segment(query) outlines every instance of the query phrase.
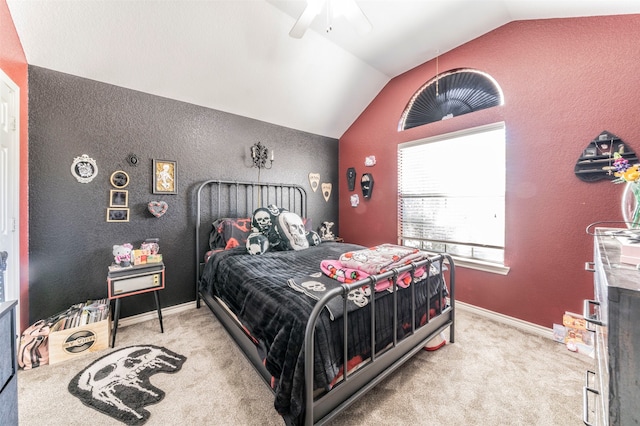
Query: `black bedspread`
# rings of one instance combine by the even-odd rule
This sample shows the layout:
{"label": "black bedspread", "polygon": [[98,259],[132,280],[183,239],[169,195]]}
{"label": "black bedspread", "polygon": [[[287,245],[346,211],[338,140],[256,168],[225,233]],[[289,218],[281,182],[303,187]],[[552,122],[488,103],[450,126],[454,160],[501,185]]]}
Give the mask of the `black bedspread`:
{"label": "black bedspread", "polygon": [[[356,245],[339,243],[323,243],[318,246],[298,251],[270,252],[261,255],[249,256],[244,248],[231,249],[215,254],[206,265],[200,283],[202,292],[217,296],[226,303],[264,350],[265,366],[276,379],[275,392],[275,407],[288,423],[295,424],[301,420],[304,403],[304,334],[307,320],[316,301],[288,286],[287,280],[293,277],[320,271],[320,261],[324,259],[338,259],[341,253],[364,248]],[[326,310],[317,325],[315,335],[315,388],[328,389],[343,363],[342,356],[342,320],[331,321]],[[370,304],[349,314],[349,358],[359,355],[366,359],[370,352]],[[392,341],[393,324],[391,315],[393,303],[392,293],[385,291],[376,294],[376,350],[384,347]],[[399,339],[411,321],[409,289],[398,290],[399,311],[403,313],[398,330]],[[427,285],[425,280],[416,286],[416,324],[426,315]],[[442,282],[440,277],[429,278],[430,297],[437,294]]]}

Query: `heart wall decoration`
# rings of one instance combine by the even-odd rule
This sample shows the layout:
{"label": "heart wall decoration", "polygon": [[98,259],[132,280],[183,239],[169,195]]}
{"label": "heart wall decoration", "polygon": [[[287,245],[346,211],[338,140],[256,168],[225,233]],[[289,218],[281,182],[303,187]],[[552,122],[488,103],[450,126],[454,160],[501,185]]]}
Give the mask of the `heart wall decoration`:
{"label": "heart wall decoration", "polygon": [[158,218],[164,215],[166,212],[168,208],[168,204],[164,201],[150,201],[148,204],[148,209],[151,214]]}
{"label": "heart wall decoration", "polygon": [[320,174],[318,173],[309,173],[309,180],[311,187],[314,192],[316,192],[318,188],[320,180]]}

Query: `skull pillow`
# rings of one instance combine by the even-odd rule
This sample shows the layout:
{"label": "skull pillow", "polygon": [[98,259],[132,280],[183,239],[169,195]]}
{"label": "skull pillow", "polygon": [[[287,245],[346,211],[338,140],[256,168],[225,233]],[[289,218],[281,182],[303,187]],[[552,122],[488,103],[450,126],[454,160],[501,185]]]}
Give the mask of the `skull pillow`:
{"label": "skull pillow", "polygon": [[[257,234],[261,234],[267,237],[268,242],[267,246],[272,250],[286,250],[281,247],[281,239],[275,227],[280,210],[276,205],[270,205],[267,207],[262,207],[255,210],[252,216],[252,220],[251,224],[252,228],[252,235]],[[249,243],[247,240],[247,248],[249,251]]]}
{"label": "skull pillow", "polygon": [[309,242],[307,239],[307,233],[303,221],[297,214],[284,210],[278,215],[278,219],[276,223],[276,229],[281,238],[282,243],[285,248],[289,250],[301,250],[309,247]]}

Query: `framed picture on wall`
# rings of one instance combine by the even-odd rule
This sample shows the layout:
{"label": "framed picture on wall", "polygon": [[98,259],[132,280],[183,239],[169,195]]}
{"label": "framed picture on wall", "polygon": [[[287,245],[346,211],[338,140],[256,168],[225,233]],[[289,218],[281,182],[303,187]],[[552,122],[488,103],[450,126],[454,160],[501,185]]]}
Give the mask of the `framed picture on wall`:
{"label": "framed picture on wall", "polygon": [[126,187],[129,183],[129,177],[127,173],[121,170],[120,170],[113,172],[111,176],[110,177],[110,181],[113,187],[121,189]]}
{"label": "framed picture on wall", "polygon": [[177,194],[177,162],[168,160],[157,160],[153,159],[153,194]]}
{"label": "framed picture on wall", "polygon": [[106,218],[107,222],[129,222],[129,208],[107,208],[107,216]]}
{"label": "framed picture on wall", "polygon": [[110,190],[110,207],[128,207],[128,190]]}

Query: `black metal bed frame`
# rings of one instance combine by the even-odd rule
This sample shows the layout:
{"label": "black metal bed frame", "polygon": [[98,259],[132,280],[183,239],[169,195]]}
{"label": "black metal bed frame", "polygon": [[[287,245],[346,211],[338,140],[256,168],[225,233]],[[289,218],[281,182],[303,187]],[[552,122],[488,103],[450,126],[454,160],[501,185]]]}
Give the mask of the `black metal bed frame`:
{"label": "black metal bed frame", "polygon": [[[449,342],[454,343],[455,297],[455,265],[450,255],[443,254],[352,283],[330,291],[314,306],[305,333],[305,425],[323,424],[329,421],[402,365],[418,352],[432,339],[450,328]],[[398,323],[397,303],[394,303],[394,330],[393,343],[381,350],[375,351],[375,298],[371,298],[371,357],[353,371],[349,371],[345,362],[342,377],[330,391],[314,399],[313,378],[314,335],[316,322],[328,301],[335,297],[342,297],[344,306],[343,346],[345,351],[343,359],[347,360],[348,318],[346,305],[348,292],[357,287],[370,286],[373,295],[375,285],[379,280],[393,279],[394,298],[397,298],[397,277],[404,272],[411,273],[424,265],[428,269],[434,263],[439,264],[443,280],[448,277],[449,304],[431,319],[428,314],[426,324],[415,327],[415,288],[411,286],[412,308],[412,332],[399,340],[396,332]],[[203,265],[201,261],[206,250],[200,243],[204,233],[209,234],[213,220],[224,217],[250,217],[255,209],[264,205],[275,204],[306,217],[307,211],[306,191],[300,185],[209,180],[200,184],[197,190],[196,237],[196,300],[198,309],[202,300],[220,321],[270,388],[272,377],[266,369],[253,341],[249,338],[240,323],[221,301],[199,290],[199,281]],[[444,295],[441,287],[438,297],[442,300]],[[203,218],[203,212],[206,208],[208,218]],[[446,274],[442,265],[448,262]],[[205,230],[200,225],[209,224]]]}

